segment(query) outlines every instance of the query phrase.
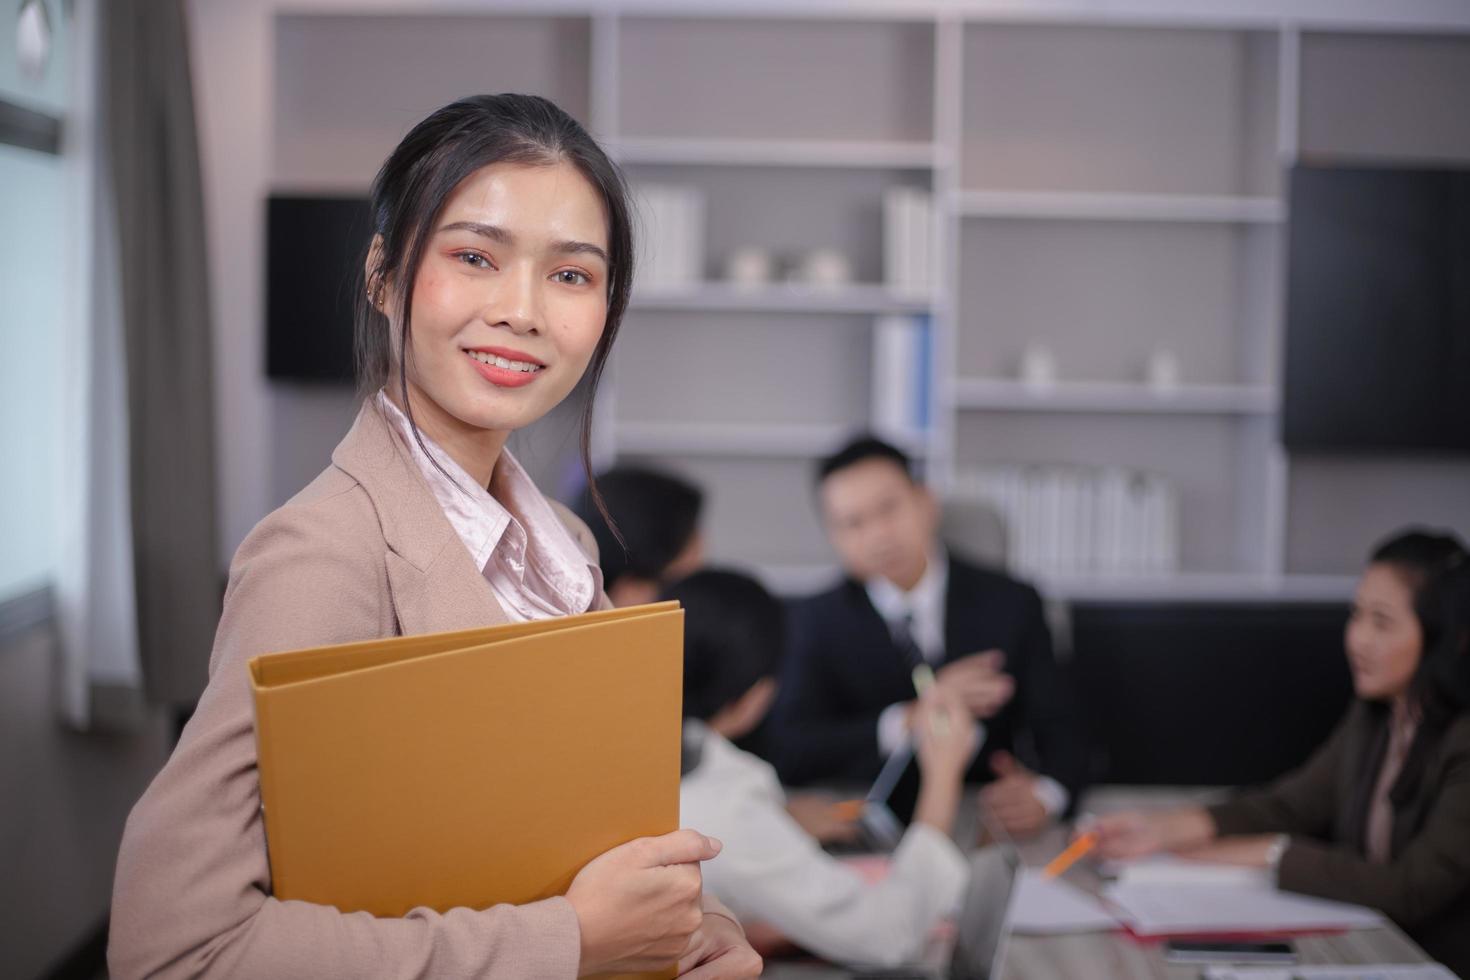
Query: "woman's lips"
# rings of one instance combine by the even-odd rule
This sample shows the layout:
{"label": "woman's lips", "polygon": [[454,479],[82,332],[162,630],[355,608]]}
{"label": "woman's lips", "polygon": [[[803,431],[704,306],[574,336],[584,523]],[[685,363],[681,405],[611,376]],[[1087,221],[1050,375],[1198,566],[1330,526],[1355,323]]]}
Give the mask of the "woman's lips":
{"label": "woman's lips", "polygon": [[[538,366],[533,370],[527,371],[517,367],[503,367],[493,363],[488,363],[475,356],[475,352],[466,351],[466,356],[476,371],[489,382],[499,387],[516,388],[531,384],[545,368]],[[522,361],[523,364],[532,362]]]}

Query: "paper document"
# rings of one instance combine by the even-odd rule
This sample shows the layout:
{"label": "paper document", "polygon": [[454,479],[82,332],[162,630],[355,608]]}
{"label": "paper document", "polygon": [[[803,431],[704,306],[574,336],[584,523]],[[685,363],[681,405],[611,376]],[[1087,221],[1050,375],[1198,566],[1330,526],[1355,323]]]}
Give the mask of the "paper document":
{"label": "paper document", "polygon": [[1381,913],[1370,908],[1278,891],[1270,886],[1241,884],[1119,883],[1105,887],[1104,894],[1122,919],[1136,934],[1148,936],[1223,933],[1271,933],[1366,928],[1378,927],[1385,921]]}
{"label": "paper document", "polygon": [[1011,895],[1007,918],[1011,932],[1030,934],[1049,934],[1113,930],[1119,927],[1118,919],[1104,909],[1096,898],[1062,880],[1043,877],[1041,870],[1028,868],[1018,874]]}
{"label": "paper document", "polygon": [[1158,854],[1132,860],[1106,862],[1101,870],[1104,875],[1124,885],[1143,884],[1178,884],[1255,886],[1269,889],[1273,887],[1267,869],[1192,860],[1168,854]]}
{"label": "paper document", "polygon": [[1455,976],[1446,968],[1437,964],[1417,964],[1413,965],[1363,965],[1272,967],[1246,967],[1216,966],[1207,968],[1203,974],[1204,980],[1455,980]]}

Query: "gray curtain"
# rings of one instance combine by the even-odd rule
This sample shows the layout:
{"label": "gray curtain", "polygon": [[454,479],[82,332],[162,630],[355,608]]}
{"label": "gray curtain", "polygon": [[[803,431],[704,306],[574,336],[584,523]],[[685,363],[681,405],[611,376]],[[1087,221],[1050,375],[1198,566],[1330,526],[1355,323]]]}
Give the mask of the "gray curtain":
{"label": "gray curtain", "polygon": [[220,567],[217,559],[211,350],[203,205],[183,0],[107,0],[100,4],[102,98],[99,106],[117,220],[127,386],[130,480],[140,657],[147,696],[158,703],[187,704],[202,692],[220,601]]}

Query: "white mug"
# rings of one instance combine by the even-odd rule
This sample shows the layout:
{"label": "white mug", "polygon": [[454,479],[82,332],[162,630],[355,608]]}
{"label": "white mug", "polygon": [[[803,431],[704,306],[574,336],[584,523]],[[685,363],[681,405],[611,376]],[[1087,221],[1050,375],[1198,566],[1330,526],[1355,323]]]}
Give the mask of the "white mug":
{"label": "white mug", "polygon": [[1022,353],[1020,361],[1020,378],[1026,384],[1036,386],[1046,386],[1054,383],[1056,379],[1056,362],[1049,348],[1043,345],[1034,343],[1026,346]]}
{"label": "white mug", "polygon": [[726,261],[725,274],[727,280],[738,285],[756,285],[766,283],[772,279],[774,270],[774,261],[770,251],[757,247],[742,247],[732,252]]}
{"label": "white mug", "polygon": [[1146,373],[1148,384],[1154,388],[1163,389],[1174,389],[1180,384],[1181,372],[1179,360],[1173,352],[1167,349],[1160,348],[1151,352],[1147,360]]}
{"label": "white mug", "polygon": [[795,271],[794,280],[821,286],[836,286],[848,283],[852,278],[851,266],[846,255],[839,250],[827,248],[818,248],[805,253]]}

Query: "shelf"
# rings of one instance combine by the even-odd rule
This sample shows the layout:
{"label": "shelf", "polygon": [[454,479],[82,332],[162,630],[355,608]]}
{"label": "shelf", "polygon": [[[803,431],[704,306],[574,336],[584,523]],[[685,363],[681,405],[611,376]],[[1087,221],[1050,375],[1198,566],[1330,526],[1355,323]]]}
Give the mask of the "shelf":
{"label": "shelf", "polygon": [[1047,598],[1072,602],[1083,601],[1301,601],[1346,602],[1351,598],[1357,579],[1353,576],[1319,575],[1271,575],[1256,573],[1179,572],[1169,575],[1114,576],[1110,577],[1040,575],[1032,579]]}
{"label": "shelf", "polygon": [[[1183,572],[1166,577],[1141,575],[1133,577],[1045,576],[1034,577],[1012,572],[1017,578],[1033,582],[1048,599],[1070,602],[1248,602],[1252,601],[1345,602],[1351,598],[1357,579],[1352,576],[1312,575],[1271,576],[1266,574]],[[842,571],[836,563],[790,564],[757,562],[752,569],[771,591],[790,596],[810,593],[830,586]]]}
{"label": "shelf", "polygon": [[1279,198],[1263,197],[1120,193],[991,191],[961,191],[954,196],[954,207],[962,216],[975,218],[1263,224],[1275,224],[1285,221],[1286,206]]}
{"label": "shelf", "polygon": [[938,161],[938,149],[933,142],[872,141],[632,138],[612,142],[613,154],[622,164],[645,164],[765,166],[901,169],[931,169]]}
{"label": "shelf", "polygon": [[1270,415],[1276,410],[1276,391],[1268,386],[1183,384],[1172,388],[1157,388],[1141,383],[1083,382],[1057,382],[1045,385],[1036,385],[1016,380],[971,378],[957,380],[954,387],[955,406],[962,410],[1065,412],[1163,413]]}
{"label": "shelf", "polygon": [[[740,456],[760,458],[817,457],[833,452],[862,427],[837,424],[771,424],[623,422],[616,426],[615,441],[618,454],[667,454],[701,456]],[[911,455],[923,455],[927,448],[922,436],[915,435],[896,442]]]}
{"label": "shelf", "polygon": [[633,293],[630,304],[633,309],[797,313],[877,314],[894,313],[927,313],[932,306],[928,301],[896,294],[879,284],[850,284],[831,287],[781,283],[744,286],[720,282],[704,282],[684,288],[668,287],[643,288]]}

